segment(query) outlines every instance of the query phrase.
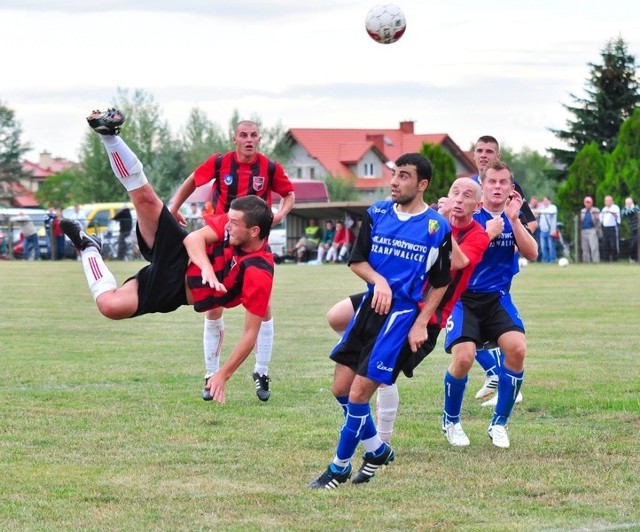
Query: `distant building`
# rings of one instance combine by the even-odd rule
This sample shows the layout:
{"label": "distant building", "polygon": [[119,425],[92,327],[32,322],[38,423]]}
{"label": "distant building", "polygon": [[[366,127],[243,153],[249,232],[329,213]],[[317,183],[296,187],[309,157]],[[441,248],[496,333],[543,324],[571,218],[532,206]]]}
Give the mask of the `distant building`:
{"label": "distant building", "polygon": [[62,158],[55,158],[47,151],[41,152],[37,163],[32,161],[24,160],[21,167],[28,177],[17,182],[7,183],[2,183],[4,189],[0,191],[0,196],[4,202],[13,207],[39,207],[35,194],[41,185],[47,178],[60,172],[73,167],[77,164]]}
{"label": "distant building", "polygon": [[361,200],[372,201],[384,197],[388,192],[388,186],[391,173],[390,166],[401,154],[409,152],[419,152],[425,143],[439,146],[454,159],[457,176],[472,176],[476,171],[473,159],[454,142],[447,133],[431,134],[415,134],[413,121],[402,121],[397,129],[323,129],[293,128],[288,130],[287,135],[292,144],[291,157],[285,167],[291,179],[309,179],[324,180],[328,176],[353,179]]}

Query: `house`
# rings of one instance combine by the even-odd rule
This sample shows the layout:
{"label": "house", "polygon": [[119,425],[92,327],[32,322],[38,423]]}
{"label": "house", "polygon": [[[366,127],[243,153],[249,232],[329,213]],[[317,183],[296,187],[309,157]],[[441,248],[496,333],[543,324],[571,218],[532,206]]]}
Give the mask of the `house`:
{"label": "house", "polygon": [[425,143],[439,146],[454,159],[457,176],[469,176],[475,174],[475,165],[472,158],[464,151],[445,133],[433,134],[415,134],[413,121],[401,121],[398,129],[325,129],[293,128],[288,131],[287,135],[292,144],[291,157],[286,166],[287,172],[292,179],[314,179],[323,180],[328,176],[352,179],[362,201],[373,201],[386,197],[391,171],[391,164],[403,153],[418,152]]}
{"label": "house", "polygon": [[39,204],[35,197],[35,194],[41,185],[47,178],[64,170],[71,168],[77,164],[62,158],[54,158],[47,150],[40,153],[38,162],[34,162],[26,160],[22,161],[22,169],[28,177],[19,181],[16,181],[3,183],[3,190],[0,190],[0,198],[8,204],[14,207],[38,207]]}

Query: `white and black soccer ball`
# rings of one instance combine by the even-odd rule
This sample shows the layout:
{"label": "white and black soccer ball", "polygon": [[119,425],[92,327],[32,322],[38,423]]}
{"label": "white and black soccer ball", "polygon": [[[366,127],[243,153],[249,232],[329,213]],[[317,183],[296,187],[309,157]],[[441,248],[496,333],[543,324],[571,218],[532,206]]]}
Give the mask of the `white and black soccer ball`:
{"label": "white and black soccer ball", "polygon": [[365,19],[365,28],[370,37],[377,42],[383,44],[390,44],[400,40],[406,29],[406,19],[404,14],[400,8],[394,4],[378,4],[369,10]]}

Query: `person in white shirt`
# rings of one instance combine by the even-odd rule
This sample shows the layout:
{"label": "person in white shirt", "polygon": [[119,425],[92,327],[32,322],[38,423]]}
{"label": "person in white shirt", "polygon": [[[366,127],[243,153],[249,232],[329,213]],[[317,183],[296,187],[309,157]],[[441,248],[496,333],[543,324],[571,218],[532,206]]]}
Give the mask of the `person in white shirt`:
{"label": "person in white shirt", "polygon": [[603,237],[603,261],[617,262],[619,254],[619,233],[618,228],[621,218],[620,210],[618,206],[614,204],[613,197],[608,195],[604,199],[605,206],[600,210],[600,222],[602,227]]}
{"label": "person in white shirt", "polygon": [[552,203],[549,197],[545,196],[541,203],[541,207],[538,211],[539,216],[538,220],[540,232],[540,241],[542,257],[542,262],[547,263],[556,263],[556,241],[553,237],[557,235],[557,215],[558,213],[557,206]]}

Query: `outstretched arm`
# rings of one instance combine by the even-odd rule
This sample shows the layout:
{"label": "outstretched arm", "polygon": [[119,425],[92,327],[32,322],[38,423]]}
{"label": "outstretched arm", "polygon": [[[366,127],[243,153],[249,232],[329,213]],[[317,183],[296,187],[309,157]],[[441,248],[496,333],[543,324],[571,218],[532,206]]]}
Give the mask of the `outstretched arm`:
{"label": "outstretched arm", "polygon": [[262,321],[262,317],[255,315],[246,310],[242,336],[234,348],[230,356],[217,373],[210,378],[205,387],[210,393],[214,400],[221,404],[226,403],[225,384],[251,353],[257,340],[258,334]]}

